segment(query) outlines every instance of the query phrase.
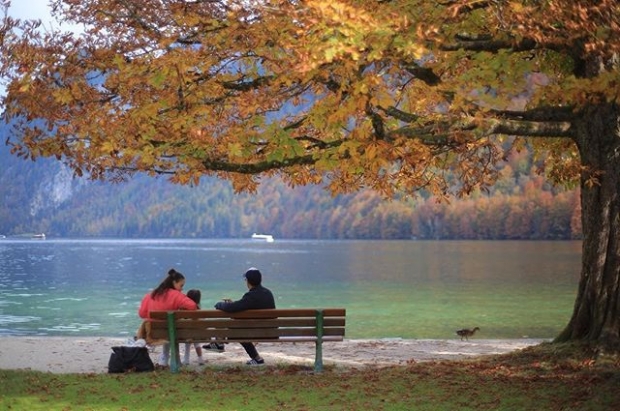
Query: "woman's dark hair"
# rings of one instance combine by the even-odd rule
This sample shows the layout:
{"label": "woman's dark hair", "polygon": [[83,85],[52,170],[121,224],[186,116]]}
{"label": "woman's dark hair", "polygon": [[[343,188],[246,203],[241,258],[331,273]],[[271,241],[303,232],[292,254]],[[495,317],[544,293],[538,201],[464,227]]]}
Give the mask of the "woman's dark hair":
{"label": "woman's dark hair", "polygon": [[187,297],[194,301],[198,306],[200,305],[201,295],[201,294],[200,290],[194,289],[192,289],[187,292]]}
{"label": "woman's dark hair", "polygon": [[173,269],[170,269],[167,276],[160,284],[151,294],[151,297],[154,298],[165,293],[169,289],[174,289],[174,283],[185,279],[183,274]]}

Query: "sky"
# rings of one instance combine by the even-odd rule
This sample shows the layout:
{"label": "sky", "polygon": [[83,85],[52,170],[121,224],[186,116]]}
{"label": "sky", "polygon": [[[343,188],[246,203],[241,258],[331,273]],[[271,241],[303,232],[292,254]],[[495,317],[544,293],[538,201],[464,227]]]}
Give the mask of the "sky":
{"label": "sky", "polygon": [[51,21],[51,12],[48,6],[48,0],[13,0],[8,13],[13,17],[24,19],[40,19],[43,21]]}
{"label": "sky", "polygon": [[[49,0],[11,0],[11,6],[9,9],[9,15],[15,18],[26,19],[39,19],[43,22],[44,28],[50,28],[52,27],[57,29],[61,26],[54,20],[51,14],[51,9],[48,4]],[[81,31],[75,26],[62,26],[65,28],[70,28],[74,31]]]}

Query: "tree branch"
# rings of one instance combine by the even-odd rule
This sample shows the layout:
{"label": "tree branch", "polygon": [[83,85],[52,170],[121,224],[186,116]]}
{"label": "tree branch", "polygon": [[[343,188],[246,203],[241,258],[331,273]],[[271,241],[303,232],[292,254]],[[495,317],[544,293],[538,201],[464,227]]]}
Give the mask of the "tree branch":
{"label": "tree branch", "polygon": [[317,160],[312,153],[307,155],[299,156],[279,161],[280,160],[267,160],[254,163],[234,163],[222,161],[210,160],[206,160],[202,162],[203,166],[208,170],[238,173],[243,174],[257,174],[276,169],[283,169],[295,166],[306,165],[313,165]]}
{"label": "tree branch", "polygon": [[529,121],[521,121],[497,119],[486,120],[489,126],[484,133],[489,135],[498,134],[502,134],[528,137],[551,138],[557,138],[562,137],[567,138],[574,138],[575,134],[574,130],[570,122],[547,121],[543,122]]}
{"label": "tree branch", "polygon": [[411,113],[405,112],[393,106],[387,107],[389,108],[378,107],[378,109],[382,110],[385,114],[400,121],[407,123],[412,123],[419,120],[420,118],[419,116]]}
{"label": "tree branch", "polygon": [[[479,52],[484,51],[495,53],[505,49],[509,49],[518,52],[533,50],[541,46],[532,39],[525,38],[519,41],[512,39],[466,39],[466,34],[460,34],[453,42],[441,44],[439,47],[442,51],[455,51],[462,50]],[[551,45],[545,45],[546,48],[552,48]]]}
{"label": "tree branch", "polygon": [[440,84],[440,77],[434,73],[432,69],[426,68],[419,65],[415,63],[407,62],[403,61],[402,64],[405,70],[418,79],[430,86],[434,86]]}
{"label": "tree branch", "polygon": [[[319,160],[320,156],[316,156],[313,152],[308,154],[296,156],[280,160],[265,160],[252,163],[236,163],[211,159],[203,160],[202,163],[207,170],[228,172],[244,174],[258,174],[272,170],[285,169],[296,166],[313,165]],[[323,142],[319,145],[321,150],[325,150],[335,148],[342,144],[345,140],[338,140],[327,143]]]}
{"label": "tree branch", "polygon": [[267,84],[274,79],[274,76],[262,76],[252,80],[246,81],[242,78],[234,81],[229,81],[221,83],[223,88],[237,91],[246,91],[258,88],[263,85]]}
{"label": "tree branch", "polygon": [[490,110],[496,117],[513,120],[523,120],[539,122],[552,121],[569,122],[575,118],[575,114],[574,107],[570,106],[564,107],[537,107],[533,109],[523,111],[519,110],[515,111],[509,110]]}
{"label": "tree branch", "polygon": [[[472,119],[458,123],[430,124],[419,126],[408,126],[393,130],[387,134],[391,137],[399,136],[418,139],[423,143],[430,146],[446,146],[451,147],[463,143],[463,133],[470,133],[472,138],[483,135],[487,136],[501,134],[528,137],[551,138],[574,138],[574,131],[570,122],[552,121],[522,121],[503,119],[488,119],[480,121]],[[459,139],[454,138],[458,135]]]}

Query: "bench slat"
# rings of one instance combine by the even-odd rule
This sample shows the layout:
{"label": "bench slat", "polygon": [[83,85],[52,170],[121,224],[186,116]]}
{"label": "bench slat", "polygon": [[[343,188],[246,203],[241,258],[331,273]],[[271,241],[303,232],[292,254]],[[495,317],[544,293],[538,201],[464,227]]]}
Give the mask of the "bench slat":
{"label": "bench slat", "polygon": [[[248,310],[236,313],[228,313],[218,310],[197,310],[175,311],[175,319],[186,318],[194,319],[201,318],[252,318],[256,319],[265,318],[273,318],[275,310],[278,318],[287,317],[313,317],[317,314],[315,309],[262,309],[258,310]],[[346,310],[342,308],[327,308],[322,310],[324,317],[346,317]],[[167,317],[167,311],[151,311],[149,314],[152,319],[157,320],[165,321]]]}
{"label": "bench slat", "polygon": [[[277,318],[275,319],[227,319],[191,320],[185,319],[176,321],[177,328],[185,327],[192,328],[261,328],[278,327],[299,326],[316,327],[316,318]],[[324,320],[324,327],[341,326],[342,328],[345,324],[345,318],[328,318]],[[155,327],[167,328],[165,323],[157,323]]]}
{"label": "bench slat", "polygon": [[[191,339],[203,341],[208,341],[212,338],[219,338],[232,340],[236,341],[238,338],[253,339],[292,336],[316,336],[317,332],[316,328],[304,328],[300,327],[294,328],[264,328],[218,329],[208,328],[210,329],[198,328],[177,328],[177,338],[180,340],[187,339]],[[330,327],[323,330],[323,336],[345,336],[345,327]],[[153,329],[151,333],[153,339],[168,339],[168,329]]]}
{"label": "bench slat", "polygon": [[[238,339],[234,341],[235,344],[243,342],[251,342],[257,344],[270,342],[271,343],[282,343],[317,342],[317,337],[308,336],[302,336],[298,337],[267,338],[265,338],[259,340],[253,339]],[[192,339],[178,340],[179,344],[186,343],[199,343],[203,344],[208,343],[214,343],[227,344],[232,343],[230,340],[218,338],[205,341],[201,339]],[[323,339],[322,342],[342,342],[344,338],[336,336],[328,336]]]}
{"label": "bench slat", "polygon": [[[188,338],[199,339],[203,341],[209,341],[211,337],[222,338],[227,338],[230,340],[236,340],[239,338],[249,339],[274,338],[284,336],[316,336],[316,329],[310,328],[302,328],[270,329],[266,328],[264,329],[229,329],[225,330],[205,329],[177,329],[177,337],[179,340]],[[344,336],[344,328],[324,329],[324,336]]]}

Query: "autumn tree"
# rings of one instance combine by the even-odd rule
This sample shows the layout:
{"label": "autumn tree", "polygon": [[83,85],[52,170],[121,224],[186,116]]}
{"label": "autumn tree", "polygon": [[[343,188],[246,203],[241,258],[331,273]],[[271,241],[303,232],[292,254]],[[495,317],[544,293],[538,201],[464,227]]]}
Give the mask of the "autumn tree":
{"label": "autumn tree", "polygon": [[83,33],[68,33],[5,17],[1,31],[0,75],[6,83],[3,119],[13,127],[9,142],[15,154],[26,157],[54,156],[70,165],[77,175],[114,180],[139,172],[168,176],[174,182],[197,184],[202,176],[213,175],[232,181],[237,191],[254,190],[261,176],[278,175],[291,185],[323,183],[335,193],[371,188],[389,197],[397,193],[414,194],[422,187],[438,196],[463,195],[492,185],[496,177],[495,164],[528,140],[539,150],[541,167],[555,183],[580,182],[584,241],[580,284],[572,318],[557,340],[584,340],[614,343],[620,341],[620,137],[619,84],[620,12],[617,0],[90,0],[51,0],[59,20],[85,24]]}

